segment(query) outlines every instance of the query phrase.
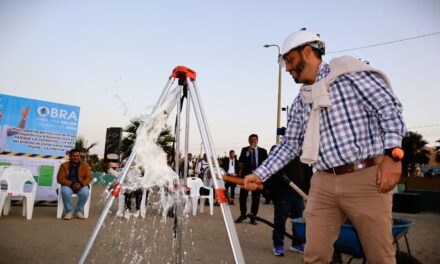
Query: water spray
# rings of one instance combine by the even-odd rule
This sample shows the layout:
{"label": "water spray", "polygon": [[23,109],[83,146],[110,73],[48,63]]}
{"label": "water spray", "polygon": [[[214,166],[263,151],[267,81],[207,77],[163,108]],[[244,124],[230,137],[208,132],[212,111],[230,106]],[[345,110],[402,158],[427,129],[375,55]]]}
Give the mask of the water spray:
{"label": "water spray", "polygon": [[[182,243],[181,222],[183,214],[182,206],[184,191],[178,176],[179,172],[178,159],[180,135],[180,112],[185,97],[187,105],[185,143],[185,164],[187,163],[189,119],[189,110],[192,105],[202,139],[204,149],[208,159],[209,169],[213,178],[215,190],[222,213],[235,261],[238,264],[245,263],[230,209],[227,202],[226,192],[219,164],[216,158],[216,154],[201,100],[196,85],[196,73],[190,69],[179,65],[173,71],[157,103],[150,114],[141,120],[141,125],[138,129],[136,141],[130,156],[101,215],[89,241],[78,263],[84,263],[110,209],[115,199],[120,193],[122,184],[132,163],[136,159],[136,166],[141,167],[146,171],[142,185],[144,189],[154,186],[158,186],[175,192],[177,198],[173,199],[175,207],[175,217],[174,236],[177,249],[175,263],[182,263]],[[178,107],[176,127],[175,172],[166,163],[166,155],[163,151],[155,142],[169,115],[177,103]],[[165,215],[171,205],[163,201]],[[171,90],[172,86],[177,78],[180,84]],[[184,174],[185,185],[188,171],[185,167]],[[184,90],[185,96],[181,97]]]}

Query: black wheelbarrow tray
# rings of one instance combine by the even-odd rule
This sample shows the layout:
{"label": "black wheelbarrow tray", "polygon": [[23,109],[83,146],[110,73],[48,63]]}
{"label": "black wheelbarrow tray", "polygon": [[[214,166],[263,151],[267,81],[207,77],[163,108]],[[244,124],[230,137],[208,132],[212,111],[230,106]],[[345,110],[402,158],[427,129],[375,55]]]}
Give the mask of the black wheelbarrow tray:
{"label": "black wheelbarrow tray", "polygon": [[[364,264],[366,260],[364,253],[356,230],[352,224],[348,221],[341,226],[341,230],[338,238],[334,245],[335,254],[334,261],[342,263],[341,253],[346,254],[351,256],[349,263],[354,259],[364,259]],[[421,263],[411,255],[411,253],[406,235],[410,227],[414,225],[413,221],[401,219],[393,219],[393,224],[392,233],[394,240],[394,244],[396,248],[396,257],[397,263]],[[291,220],[294,226],[295,232],[299,237],[305,241],[305,234],[306,226],[304,218],[299,218]],[[404,237],[407,249],[407,252],[401,252],[399,244],[399,239]]]}

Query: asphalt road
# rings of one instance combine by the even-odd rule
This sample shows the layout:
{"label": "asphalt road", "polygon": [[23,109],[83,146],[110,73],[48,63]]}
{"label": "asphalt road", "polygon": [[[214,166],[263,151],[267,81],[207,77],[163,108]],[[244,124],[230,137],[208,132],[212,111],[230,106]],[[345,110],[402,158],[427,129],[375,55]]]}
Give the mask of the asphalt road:
{"label": "asphalt road", "polygon": [[[182,226],[182,238],[179,242],[173,239],[173,218],[162,217],[158,211],[157,198],[152,194],[145,218],[132,218],[128,220],[115,217],[116,205],[112,207],[85,263],[176,263],[174,256],[181,241],[182,263],[235,263],[220,207],[215,207],[213,216],[209,215],[209,207],[195,216],[190,215],[184,218]],[[93,189],[91,210],[89,219],[83,220],[74,219],[68,221],[56,219],[56,206],[34,206],[33,219],[28,221],[21,215],[21,206],[13,206],[9,215],[0,217],[0,264],[12,263],[16,264],[27,263],[77,263],[80,258],[105,205],[104,187],[98,185]],[[302,263],[302,254],[286,251],[286,257],[277,257],[272,254],[271,228],[260,222],[255,227],[246,221],[235,225],[243,254],[246,263]],[[408,233],[409,242],[413,255],[423,263],[440,263],[440,253],[437,247],[440,236],[440,213],[421,213],[419,214],[395,214],[395,217],[413,220],[415,224]],[[273,216],[273,205],[261,204],[259,216],[272,222]],[[230,206],[234,220],[239,214],[239,205]],[[405,249],[403,239],[400,244]],[[361,263],[360,259],[351,263]],[[290,244],[286,239],[286,245]]]}

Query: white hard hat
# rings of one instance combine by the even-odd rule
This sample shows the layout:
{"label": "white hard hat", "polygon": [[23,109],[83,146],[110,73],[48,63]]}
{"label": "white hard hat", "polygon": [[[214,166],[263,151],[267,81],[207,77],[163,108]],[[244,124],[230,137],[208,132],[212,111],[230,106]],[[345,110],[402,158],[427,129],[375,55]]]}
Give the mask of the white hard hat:
{"label": "white hard hat", "polygon": [[293,49],[297,48],[306,44],[310,44],[313,47],[321,51],[322,55],[326,54],[325,53],[325,43],[320,38],[317,34],[310,32],[304,28],[293,33],[286,37],[283,44],[281,51],[281,55],[279,60],[279,64],[283,67],[285,67],[285,63],[283,59],[283,56]]}

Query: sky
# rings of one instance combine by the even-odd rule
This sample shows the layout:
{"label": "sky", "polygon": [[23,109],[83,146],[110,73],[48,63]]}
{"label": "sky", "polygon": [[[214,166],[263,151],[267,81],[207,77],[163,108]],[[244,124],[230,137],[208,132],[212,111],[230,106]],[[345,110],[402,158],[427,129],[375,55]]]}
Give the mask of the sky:
{"label": "sky", "polygon": [[[432,0],[348,1],[230,1],[176,1],[128,1],[104,0],[86,1],[48,0],[32,1],[0,0],[0,93],[10,95],[79,106],[80,113],[78,134],[85,137],[89,143],[99,142],[91,152],[102,155],[105,147],[105,135],[107,127],[127,127],[129,121],[149,112],[158,99],[173,69],[181,64],[197,71],[197,84],[217,154],[222,156],[231,149],[238,151],[247,144],[247,137],[253,133],[259,134],[259,145],[268,149],[275,143],[278,81],[277,47],[263,48],[266,43],[281,45],[287,35],[304,27],[320,35],[326,44],[325,62],[339,56],[349,55],[369,61],[370,65],[385,72],[393,85],[393,90],[403,104],[403,115],[409,130],[420,132],[431,145],[440,138],[439,69],[437,64],[440,60],[440,34],[361,49],[342,52],[337,51],[395,41],[440,32],[440,1]],[[283,71],[282,84],[282,107],[290,105],[300,88],[287,73]],[[190,152],[200,154],[200,138],[194,114],[190,121]],[[281,112],[283,126],[286,121],[286,112]]]}

